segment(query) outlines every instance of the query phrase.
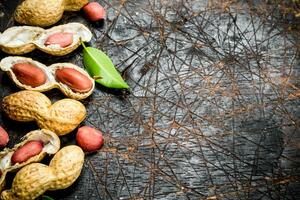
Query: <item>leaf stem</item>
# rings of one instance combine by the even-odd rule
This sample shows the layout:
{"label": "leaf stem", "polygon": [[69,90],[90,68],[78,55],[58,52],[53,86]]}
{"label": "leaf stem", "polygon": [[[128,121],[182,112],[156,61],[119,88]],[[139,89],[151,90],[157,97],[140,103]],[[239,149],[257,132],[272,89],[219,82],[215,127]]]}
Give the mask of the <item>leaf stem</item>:
{"label": "leaf stem", "polygon": [[81,44],[84,48],[85,50],[86,48],[86,47],[83,41],[81,40],[80,39]]}

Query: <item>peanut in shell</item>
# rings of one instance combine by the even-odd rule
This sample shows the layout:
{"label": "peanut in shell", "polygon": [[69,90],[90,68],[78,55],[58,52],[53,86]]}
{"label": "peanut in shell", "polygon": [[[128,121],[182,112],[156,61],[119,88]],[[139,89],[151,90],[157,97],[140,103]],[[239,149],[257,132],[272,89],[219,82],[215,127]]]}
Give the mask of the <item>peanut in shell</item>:
{"label": "peanut in shell", "polygon": [[16,9],[14,15],[14,19],[19,23],[33,26],[37,26],[44,27],[52,25],[59,21],[62,18],[64,11],[79,11],[84,5],[88,3],[88,0],[24,0]]}
{"label": "peanut in shell", "polygon": [[3,110],[9,118],[18,121],[27,122],[32,121],[36,121],[39,127],[45,129],[51,130],[60,136],[71,132],[85,119],[86,115],[86,110],[84,106],[81,102],[71,99],[63,99],[52,104],[48,97],[41,93],[40,92],[24,90],[7,96],[3,99],[2,106]]}
{"label": "peanut in shell", "polygon": [[55,154],[49,165],[52,169],[53,168],[55,172],[56,178],[52,183],[49,188],[49,190],[65,189],[74,183],[76,179],[80,176],[81,170],[84,163],[84,154],[83,150],[79,147],[75,145],[71,145],[63,148]]}

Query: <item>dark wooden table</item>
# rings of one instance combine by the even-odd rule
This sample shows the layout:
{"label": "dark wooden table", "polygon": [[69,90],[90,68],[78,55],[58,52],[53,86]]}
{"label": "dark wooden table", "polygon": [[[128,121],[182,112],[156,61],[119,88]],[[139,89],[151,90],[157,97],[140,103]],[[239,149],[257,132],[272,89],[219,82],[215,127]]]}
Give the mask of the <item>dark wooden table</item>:
{"label": "dark wooden table", "polygon": [[[55,199],[175,199],[300,199],[300,146],[299,119],[300,115],[299,68],[299,20],[291,14],[285,14],[284,7],[258,1],[231,3],[226,1],[184,0],[132,0],[114,1],[100,1],[108,10],[108,17],[104,26],[92,24],[85,20],[82,13],[66,13],[60,23],[79,21],[89,26],[95,36],[90,45],[102,49],[110,56],[118,69],[131,88],[130,93],[111,90],[98,86],[91,97],[83,101],[88,111],[88,116],[83,124],[93,126],[103,130],[106,142],[104,148],[97,153],[86,156],[84,168],[78,181],[68,189],[46,193]],[[34,123],[17,123],[8,119],[1,113],[0,123],[11,135],[9,146],[13,146],[23,134],[38,128]],[[68,61],[82,66],[82,48],[65,57],[52,57],[39,51],[35,51],[27,55],[46,64]],[[0,3],[0,31],[15,25],[12,14],[19,1],[3,0]],[[0,72],[0,98],[19,90],[4,73]],[[57,89],[46,93],[53,101],[64,97]],[[75,132],[61,138],[63,145],[74,143]],[[1,58],[8,56],[2,53]]]}

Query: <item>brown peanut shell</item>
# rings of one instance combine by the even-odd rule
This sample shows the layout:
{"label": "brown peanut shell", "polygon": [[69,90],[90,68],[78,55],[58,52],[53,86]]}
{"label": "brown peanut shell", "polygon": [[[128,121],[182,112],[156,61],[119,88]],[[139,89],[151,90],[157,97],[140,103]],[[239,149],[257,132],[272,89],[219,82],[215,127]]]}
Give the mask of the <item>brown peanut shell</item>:
{"label": "brown peanut shell", "polygon": [[78,11],[84,6],[88,3],[88,0],[64,0],[64,5],[65,11]]}
{"label": "brown peanut shell", "polygon": [[3,99],[2,106],[3,110],[7,115],[10,118],[17,121],[29,122],[30,121],[36,121],[39,127],[50,130],[54,132],[59,136],[64,135],[72,131],[85,119],[86,115],[86,110],[83,104],[78,101],[71,99],[64,99],[56,102],[52,105],[48,97],[41,93],[40,92],[24,90],[7,96]]}
{"label": "brown peanut shell", "polygon": [[33,163],[31,164],[26,166],[21,169],[16,175],[13,181],[12,188],[11,190],[6,190],[1,193],[1,199],[4,200],[32,200],[41,195],[47,190],[56,177],[55,176],[53,169],[49,167],[46,165],[39,163]]}
{"label": "brown peanut shell", "polygon": [[81,148],[75,145],[71,145],[61,149],[59,152],[57,152],[51,161],[49,165],[52,169],[53,168],[55,172],[56,178],[52,183],[49,188],[49,190],[65,189],[66,188],[73,184],[79,176],[84,162],[84,153]]}
{"label": "brown peanut shell", "polygon": [[62,17],[64,11],[79,11],[84,5],[88,3],[88,0],[24,0],[16,9],[14,15],[15,20],[19,23],[34,26],[39,26],[44,27],[52,25],[59,21]]}

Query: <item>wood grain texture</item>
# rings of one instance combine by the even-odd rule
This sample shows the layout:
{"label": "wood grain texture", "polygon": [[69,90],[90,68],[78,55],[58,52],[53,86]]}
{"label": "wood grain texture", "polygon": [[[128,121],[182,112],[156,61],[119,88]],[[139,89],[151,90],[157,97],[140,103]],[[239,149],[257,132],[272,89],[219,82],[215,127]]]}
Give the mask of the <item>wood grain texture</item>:
{"label": "wood grain texture", "polygon": [[[91,46],[99,48],[108,54],[131,88],[130,93],[115,91],[98,86],[91,97],[83,101],[88,111],[88,116],[83,124],[93,126],[102,130],[105,136],[105,147],[99,152],[87,156],[81,177],[68,189],[46,194],[54,198],[66,200],[77,199],[169,199],[300,199],[300,179],[299,90],[299,19],[290,14],[281,14],[280,7],[259,1],[234,3],[230,1],[128,0],[120,1],[98,1],[108,9],[108,18],[105,24],[92,24],[85,20],[82,13],[67,13],[59,23],[75,21],[82,22],[91,28],[94,35]],[[37,50],[27,55],[48,64],[67,61],[82,66],[81,48],[71,54],[60,58],[48,56]],[[1,115],[0,122],[12,135],[10,145],[14,143],[25,133],[36,128],[33,124],[16,123]],[[14,25],[11,15],[18,2],[5,0],[0,5],[0,16],[1,30]],[[0,72],[0,98],[18,90],[5,74]],[[64,98],[58,90],[45,93],[53,100]],[[62,144],[75,143],[75,133],[62,138]]]}

